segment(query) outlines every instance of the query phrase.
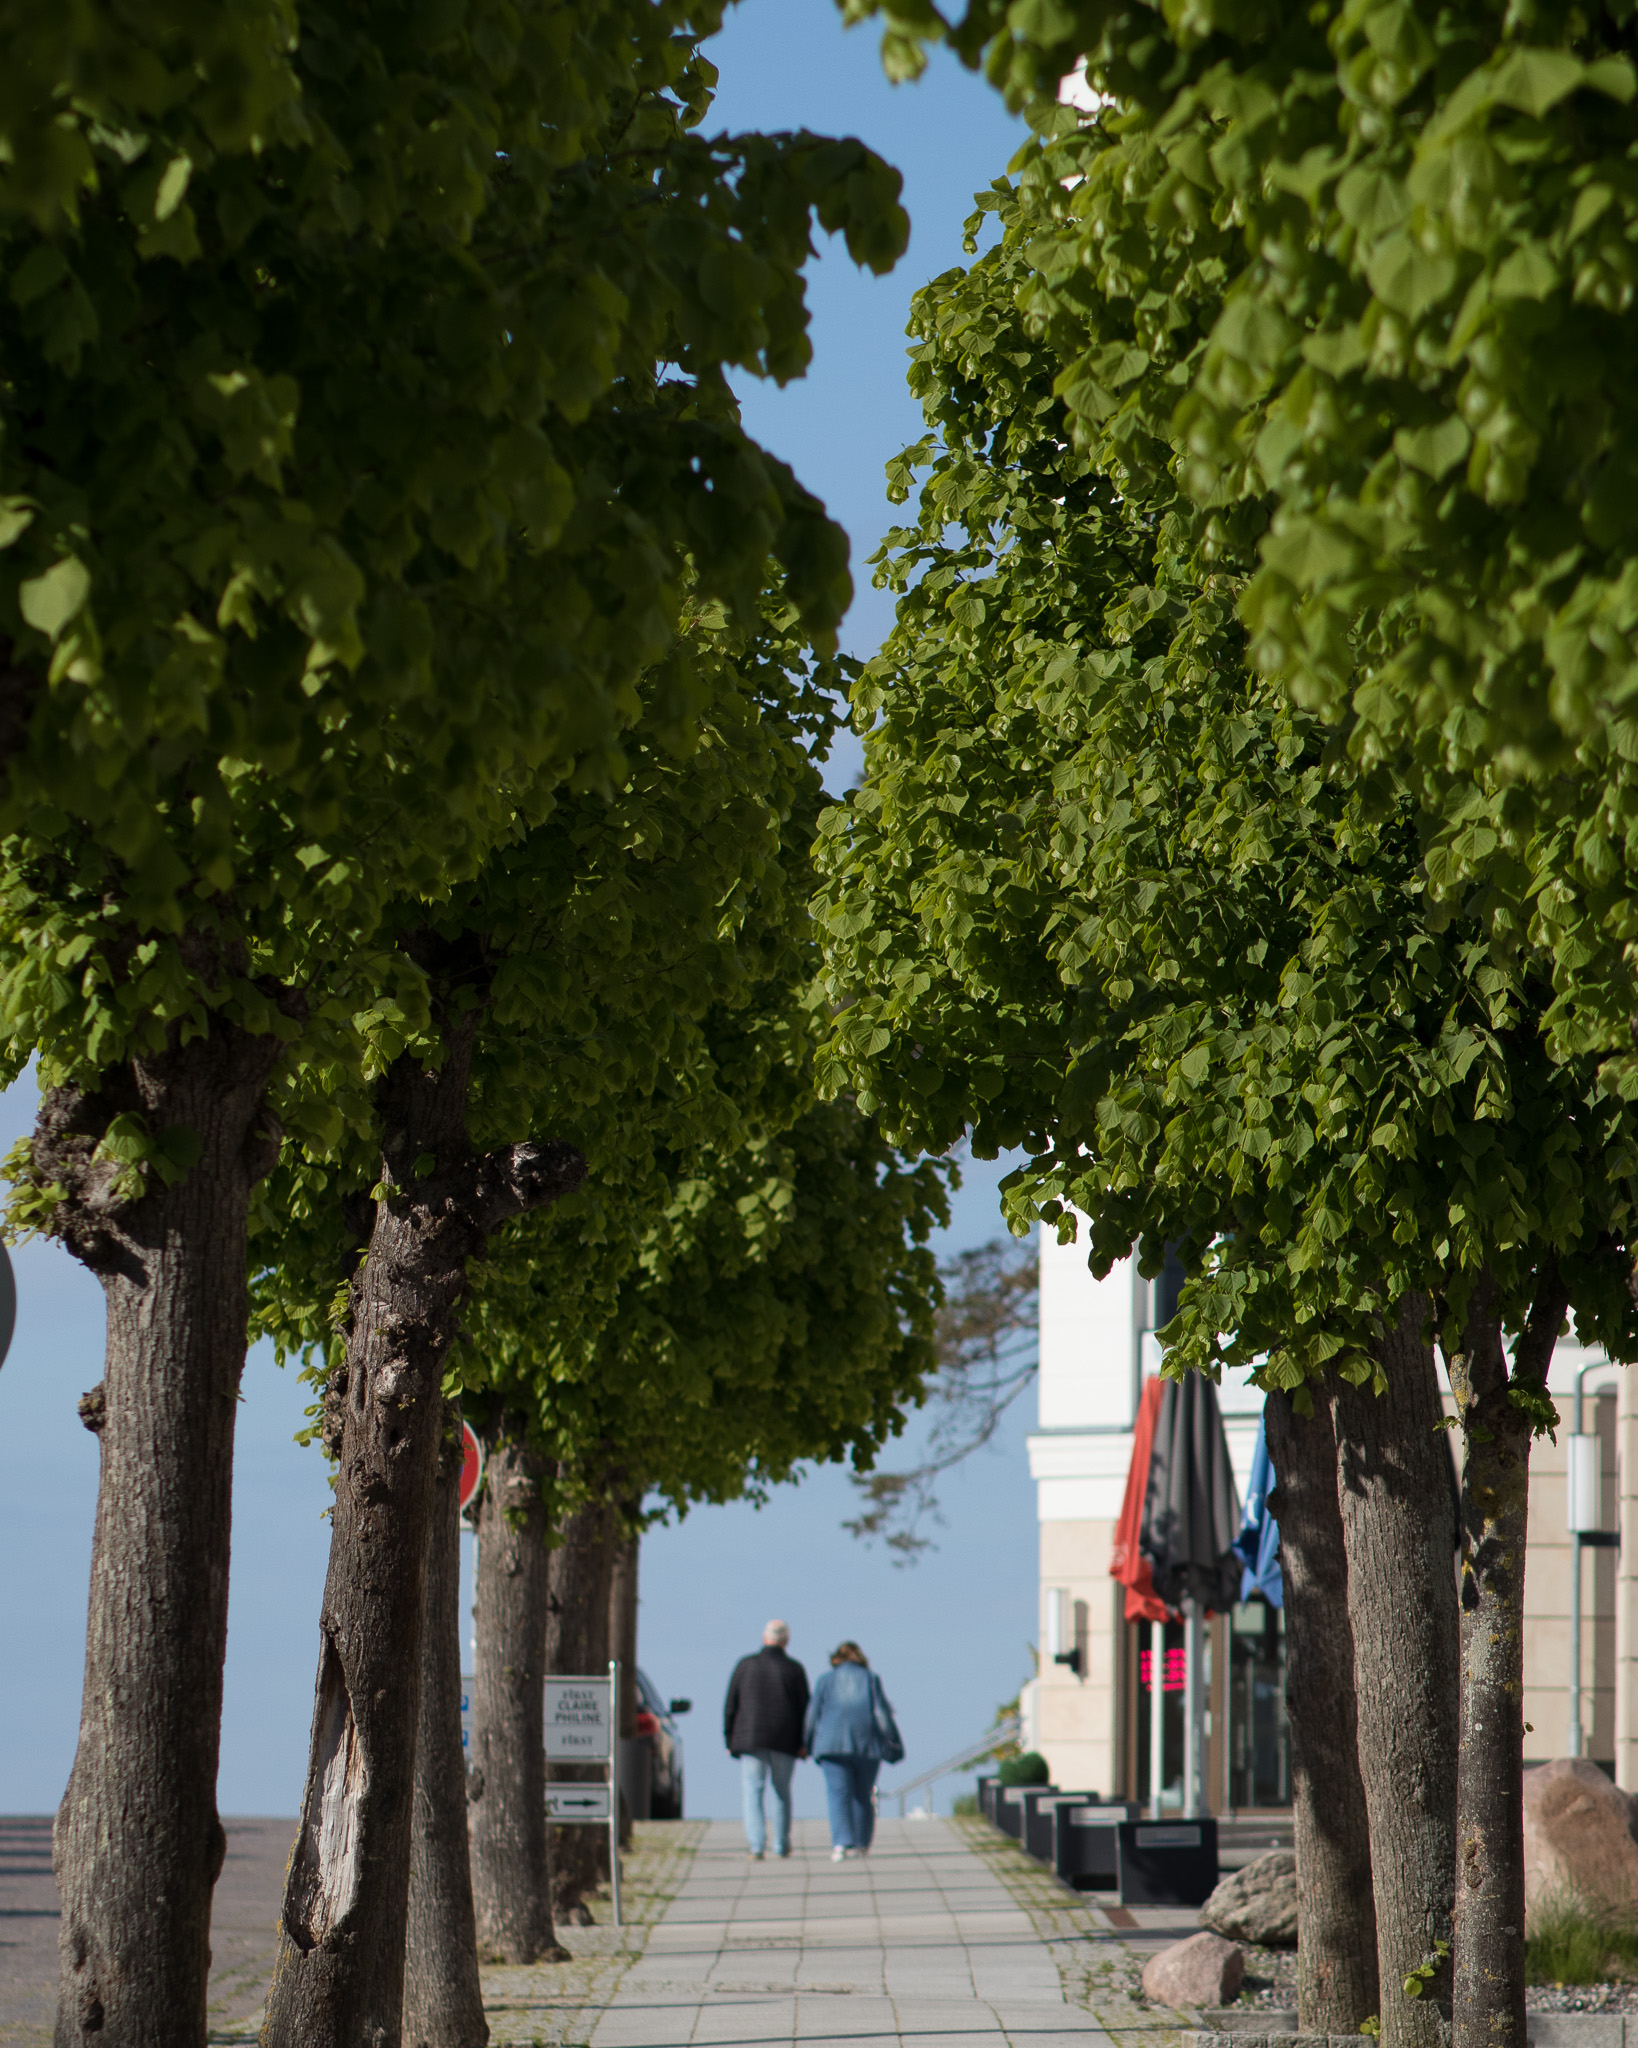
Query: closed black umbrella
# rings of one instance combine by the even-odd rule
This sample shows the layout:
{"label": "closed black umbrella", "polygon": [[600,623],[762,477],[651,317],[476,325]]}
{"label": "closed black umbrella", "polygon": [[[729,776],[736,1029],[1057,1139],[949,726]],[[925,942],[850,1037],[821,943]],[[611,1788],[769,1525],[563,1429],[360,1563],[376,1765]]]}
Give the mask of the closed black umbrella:
{"label": "closed black umbrella", "polygon": [[1192,1596],[1201,1611],[1224,1611],[1238,1600],[1243,1562],[1235,1547],[1242,1515],[1215,1387],[1201,1374],[1192,1372],[1166,1385],[1157,1419],[1139,1548],[1150,1563],[1155,1591],[1170,1607],[1179,1608]]}
{"label": "closed black umbrella", "polygon": [[1171,1606],[1182,1609],[1185,1620],[1185,1744],[1182,1810],[1190,1819],[1202,1811],[1202,1759],[1201,1614],[1228,1609],[1238,1599],[1243,1563],[1235,1547],[1242,1515],[1214,1385],[1198,1373],[1189,1373],[1179,1382],[1167,1382],[1157,1419],[1139,1548],[1149,1562],[1156,1593]]}

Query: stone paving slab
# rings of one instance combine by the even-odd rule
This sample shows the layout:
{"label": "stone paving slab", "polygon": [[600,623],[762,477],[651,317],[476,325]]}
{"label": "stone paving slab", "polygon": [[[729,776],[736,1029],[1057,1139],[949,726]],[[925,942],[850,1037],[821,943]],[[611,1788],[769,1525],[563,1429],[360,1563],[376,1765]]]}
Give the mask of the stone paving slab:
{"label": "stone paving slab", "polygon": [[[821,1823],[798,1822],[789,1859],[750,1860],[737,1823],[711,1823],[670,1904],[590,2033],[588,2048],[828,2048],[1116,2048],[1101,2018],[1073,1995],[1078,1979],[1061,1970],[1053,1945],[960,1826],[937,1820],[882,1820],[870,1856],[835,1864]],[[1104,1922],[1095,1929],[1099,1939],[1118,1939]]]}
{"label": "stone paving slab", "polygon": [[[567,1964],[484,1969],[485,1998],[496,2048],[915,2048],[1180,2048],[1175,2021],[1109,1994],[1110,1982],[1126,1982],[1151,1948],[1192,1929],[1192,1916],[1111,1913],[1064,1890],[981,1824],[885,1820],[870,1858],[833,1865],[822,1825],[799,1823],[793,1857],[751,1863],[736,1823],[645,1824],[626,1862],[627,1928],[611,1928],[606,1898],[592,1902],[600,1924],[560,1931],[575,1958]],[[289,1820],[228,1821],[229,1853],[213,1924],[212,2040],[223,2045],[254,2042],[271,1962],[284,1863],[293,1829]],[[49,2042],[57,1917],[49,1866],[49,1821],[31,1818],[0,1827],[0,2042],[42,2048]]]}

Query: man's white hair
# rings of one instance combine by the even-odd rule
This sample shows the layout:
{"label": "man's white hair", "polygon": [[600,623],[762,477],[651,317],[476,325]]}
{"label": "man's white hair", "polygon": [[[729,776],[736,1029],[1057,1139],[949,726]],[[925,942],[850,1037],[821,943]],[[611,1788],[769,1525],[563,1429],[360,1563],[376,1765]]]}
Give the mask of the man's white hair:
{"label": "man's white hair", "polygon": [[790,1639],[790,1631],[788,1626],[783,1620],[775,1619],[770,1621],[765,1625],[762,1635],[762,1642],[767,1646],[784,1647]]}

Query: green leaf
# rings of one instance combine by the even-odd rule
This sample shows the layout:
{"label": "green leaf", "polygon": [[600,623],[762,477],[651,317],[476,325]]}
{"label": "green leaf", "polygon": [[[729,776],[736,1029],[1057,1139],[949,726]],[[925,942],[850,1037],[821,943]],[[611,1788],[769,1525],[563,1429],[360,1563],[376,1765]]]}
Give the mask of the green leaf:
{"label": "green leaf", "polygon": [[1492,292],[1498,298],[1522,298],[1539,300],[1547,296],[1563,282],[1558,267],[1545,247],[1538,243],[1527,243],[1517,248],[1500,266],[1493,279]]}
{"label": "green leaf", "polygon": [[1424,472],[1437,481],[1465,458],[1471,445],[1472,435],[1465,422],[1453,416],[1434,425],[1413,429],[1399,428],[1394,434],[1393,447],[1403,461]]}
{"label": "green leaf", "polygon": [[1565,52],[1541,48],[1514,49],[1496,68],[1491,78],[1491,91],[1498,102],[1537,117],[1545,114],[1565,96],[1587,80],[1587,67],[1579,60]]}
{"label": "green leaf", "polygon": [[1312,519],[1293,522],[1270,535],[1261,546],[1262,558],[1268,567],[1305,590],[1320,582],[1348,573],[1356,564],[1358,549],[1350,536],[1333,526]]}
{"label": "green leaf", "polygon": [[1456,262],[1449,256],[1427,254],[1410,234],[1396,232],[1373,249],[1366,261],[1365,272],[1376,295],[1395,311],[1414,319],[1449,295],[1458,278]]}
{"label": "green leaf", "polygon": [[14,304],[25,308],[50,292],[69,275],[69,264],[61,250],[52,244],[39,244],[29,251],[17,267],[10,281],[10,296]]}
{"label": "green leaf", "polygon": [[0,551],[11,546],[32,523],[37,508],[31,501],[17,497],[0,498]]}
{"label": "green leaf", "polygon": [[92,577],[78,558],[65,557],[40,575],[24,582],[19,589],[19,605],[25,622],[55,642],[83,610],[89,597]]}

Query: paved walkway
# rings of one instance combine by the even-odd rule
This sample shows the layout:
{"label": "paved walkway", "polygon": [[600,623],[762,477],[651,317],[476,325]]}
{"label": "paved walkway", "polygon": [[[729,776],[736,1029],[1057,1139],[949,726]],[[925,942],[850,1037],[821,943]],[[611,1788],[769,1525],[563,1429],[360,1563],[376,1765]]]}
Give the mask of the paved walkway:
{"label": "paved walkway", "polygon": [[[1132,1912],[1066,1891],[983,1823],[883,1819],[870,1858],[833,1865],[823,1824],[799,1822],[791,1859],[750,1862],[738,1822],[644,1824],[629,1861],[628,1927],[608,1926],[606,1897],[593,1901],[599,1924],[559,1930],[576,1961],[482,1973],[493,2048],[780,2048],[784,2043],[843,2048],[1178,2048],[1175,2018],[1130,1999],[1148,1950],[1195,1928],[1193,1913]],[[249,2048],[258,2035],[292,1821],[228,1820],[229,1850],[212,1917],[211,2042]],[[58,1919],[46,1817],[0,1820],[0,2048],[50,2048]]]}
{"label": "paved walkway", "polygon": [[869,1858],[834,1864],[822,1823],[799,1822],[791,1858],[751,1862],[737,1823],[713,1822],[675,1896],[590,2033],[590,2048],[763,2048],[782,2043],[845,2043],[850,2048],[962,2048],[1019,2043],[1031,2048],[1088,2048],[1141,2030],[1157,2047],[1172,2028],[1133,2008],[1114,2034],[1094,2011],[1065,1997],[1089,1986],[1089,1940],[1108,1942],[1129,1966],[1131,1953],[1104,1915],[1058,1891],[1080,1925],[1054,1941],[1002,1880],[992,1857],[978,1853],[970,1833],[940,1820],[883,1820]]}

